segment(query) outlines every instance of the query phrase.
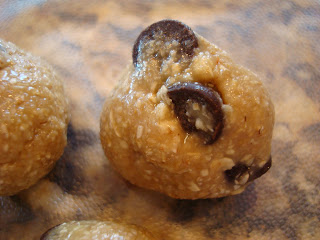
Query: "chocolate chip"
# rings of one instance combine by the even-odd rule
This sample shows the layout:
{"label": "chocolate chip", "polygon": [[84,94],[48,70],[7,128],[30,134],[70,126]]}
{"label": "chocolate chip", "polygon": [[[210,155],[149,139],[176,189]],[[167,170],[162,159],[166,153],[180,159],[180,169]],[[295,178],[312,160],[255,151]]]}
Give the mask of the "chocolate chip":
{"label": "chocolate chip", "polygon": [[154,39],[156,34],[160,34],[163,38],[163,44],[166,42],[170,42],[174,40],[178,41],[180,45],[180,53],[189,57],[193,56],[194,49],[198,47],[198,43],[197,38],[191,28],[184,24],[178,21],[174,20],[162,20],[151,25],[141,32],[134,44],[132,55],[134,65],[137,66],[139,54],[147,42]]}
{"label": "chocolate chip", "polygon": [[272,162],[272,158],[271,155],[269,159],[262,168],[247,166],[244,164],[240,163],[234,166],[230,169],[225,171],[226,176],[229,181],[235,184],[242,185],[254,180],[260,177],[264,174],[271,168]]}
{"label": "chocolate chip", "polygon": [[223,113],[221,108],[222,104],[221,103],[222,101],[218,93],[213,89],[197,83],[190,83],[181,83],[168,87],[168,95],[174,105],[174,111],[178,118],[183,129],[188,133],[196,132],[203,141],[207,145],[214,143],[221,134],[223,126]]}
{"label": "chocolate chip", "polygon": [[271,168],[272,164],[272,158],[270,155],[269,159],[262,168],[258,169],[257,169],[251,173],[249,181],[253,181],[253,180],[258,178],[262,176],[264,174]]}
{"label": "chocolate chip", "polygon": [[243,184],[247,182],[249,178],[249,173],[248,171],[249,169],[246,165],[242,164],[237,164],[230,169],[225,171],[226,176],[229,181],[236,184]]}

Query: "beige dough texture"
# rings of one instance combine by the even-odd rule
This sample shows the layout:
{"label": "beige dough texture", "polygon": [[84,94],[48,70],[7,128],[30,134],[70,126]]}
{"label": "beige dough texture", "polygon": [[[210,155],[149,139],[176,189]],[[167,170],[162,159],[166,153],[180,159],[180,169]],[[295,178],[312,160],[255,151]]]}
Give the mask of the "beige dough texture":
{"label": "beige dough texture", "polygon": [[227,53],[205,39],[180,22],[169,20],[164,20],[149,26],[138,38],[133,49],[133,58],[117,85],[106,99],[101,116],[100,133],[101,140],[106,156],[117,171],[130,182],[139,186],[161,192],[175,198],[187,199],[216,198],[241,193],[250,182],[264,174],[271,166],[271,143],[274,120],[274,109],[270,96],[257,75],[233,62]]}
{"label": "beige dough texture", "polygon": [[132,225],[110,221],[84,220],[82,221],[73,221],[61,224],[47,231],[41,238],[41,240],[125,240],[156,240],[153,236],[143,228],[133,225]]}
{"label": "beige dough texture", "polygon": [[67,142],[66,131],[69,119],[68,106],[64,90],[63,81],[56,75],[51,67],[41,59],[30,54],[20,49],[13,44],[0,39],[0,196],[5,196],[12,195],[31,186],[50,171],[63,152]]}

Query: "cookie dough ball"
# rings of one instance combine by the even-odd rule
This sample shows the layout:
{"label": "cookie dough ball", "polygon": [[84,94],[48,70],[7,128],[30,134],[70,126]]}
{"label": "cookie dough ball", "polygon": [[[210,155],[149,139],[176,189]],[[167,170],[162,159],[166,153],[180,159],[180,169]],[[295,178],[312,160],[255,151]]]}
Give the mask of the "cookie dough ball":
{"label": "cookie dough ball", "polygon": [[171,20],[163,20],[148,27],[140,34],[133,47],[133,61],[128,67],[118,84],[107,99],[102,112],[100,137],[105,152],[109,160],[120,174],[132,183],[142,187],[159,191],[175,198],[189,199],[221,197],[241,193],[248,184],[265,173],[271,166],[271,141],[274,122],[274,108],[269,95],[257,75],[233,62],[225,52],[196,33],[183,23]]}
{"label": "cookie dough ball", "polygon": [[55,163],[62,154],[67,141],[66,136],[66,130],[69,119],[67,103],[64,92],[63,82],[57,76],[49,65],[40,59],[16,47],[14,44],[6,42],[0,39],[0,196],[7,195],[12,195],[31,186],[52,169]]}
{"label": "cookie dough ball", "polygon": [[155,240],[155,238],[148,232],[144,229],[136,226],[127,224],[119,223],[111,221],[104,221],[88,220],[86,221],[73,221],[59,225],[49,230],[44,234],[42,235],[41,240],[105,240]]}

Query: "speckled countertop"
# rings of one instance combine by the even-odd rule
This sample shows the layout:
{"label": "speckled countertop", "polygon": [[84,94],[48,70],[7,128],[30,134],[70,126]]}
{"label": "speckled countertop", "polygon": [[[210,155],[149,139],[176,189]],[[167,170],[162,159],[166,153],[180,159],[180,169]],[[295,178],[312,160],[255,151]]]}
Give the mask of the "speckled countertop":
{"label": "speckled countertop", "polygon": [[[320,235],[320,46],[320,2],[315,0],[279,1],[248,0],[242,1],[216,1],[194,0],[182,1],[119,0],[115,1],[87,0],[46,1],[42,0],[19,1],[15,0],[0,0],[0,37],[46,59],[65,80],[71,105],[72,118],[68,133],[68,145],[64,154],[50,174],[31,188],[13,197],[0,197],[0,239],[38,239],[46,229],[64,221],[80,219],[117,219],[143,226],[161,239],[308,239],[319,239]],[[175,200],[162,195],[135,187],[127,183],[111,169],[103,153],[98,136],[99,128],[99,117],[105,97],[115,84],[120,74],[130,59],[133,42],[144,27],[162,18],[173,18],[184,22],[206,38],[230,53],[235,61],[249,68],[261,76],[275,103],[276,119],[273,144],[273,166],[269,172],[249,186],[242,194],[221,199],[203,200]]]}

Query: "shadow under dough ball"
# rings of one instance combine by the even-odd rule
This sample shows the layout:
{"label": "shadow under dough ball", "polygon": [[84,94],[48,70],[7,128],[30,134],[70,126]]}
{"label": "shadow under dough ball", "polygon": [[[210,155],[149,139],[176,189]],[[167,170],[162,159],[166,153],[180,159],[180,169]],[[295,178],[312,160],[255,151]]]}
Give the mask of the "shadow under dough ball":
{"label": "shadow under dough ball", "polygon": [[66,132],[69,116],[67,102],[65,96],[63,82],[54,72],[52,68],[44,61],[20,49],[13,44],[0,39],[0,196],[4,196],[13,195],[24,189],[28,188],[49,172],[62,154],[67,142]]}
{"label": "shadow under dough ball", "polygon": [[271,143],[274,120],[274,109],[270,96],[257,75],[233,62],[225,52],[196,33],[183,23],[173,20],[162,20],[146,28],[138,37],[133,48],[132,60],[116,86],[107,98],[101,115],[100,130],[101,141],[106,155],[116,170],[125,178],[136,185],[164,193],[172,197],[184,199],[215,198],[241,193],[248,184],[268,171],[271,166]]}
{"label": "shadow under dough ball", "polygon": [[73,221],[61,224],[50,229],[45,233],[41,236],[40,240],[103,240],[121,239],[132,240],[156,240],[148,231],[143,228],[133,225],[132,225],[110,221],[82,220],[84,221]]}

